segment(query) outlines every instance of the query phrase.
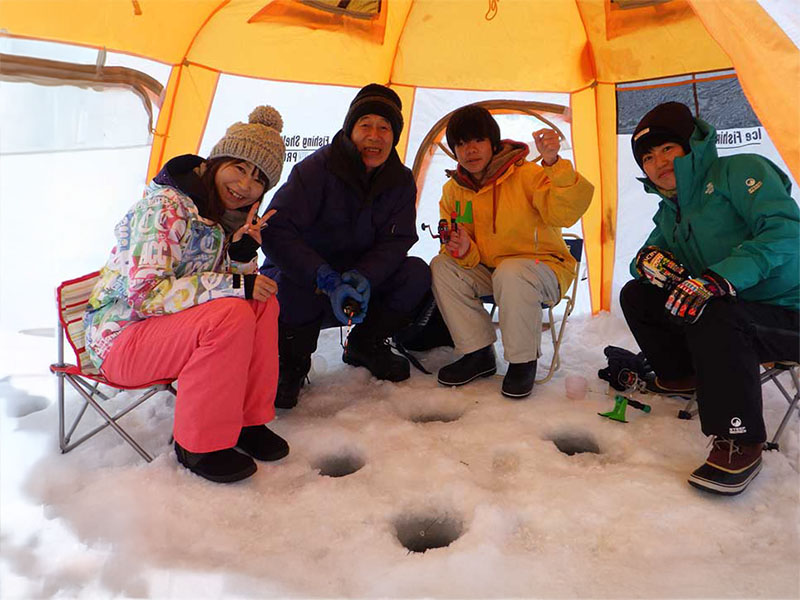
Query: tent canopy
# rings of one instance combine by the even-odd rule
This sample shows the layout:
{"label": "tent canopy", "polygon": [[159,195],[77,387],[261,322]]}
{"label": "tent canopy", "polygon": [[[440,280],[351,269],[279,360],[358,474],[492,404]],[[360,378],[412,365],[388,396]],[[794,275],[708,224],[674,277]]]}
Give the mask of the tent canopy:
{"label": "tent canopy", "polygon": [[[156,128],[149,169],[152,174],[169,156],[198,150],[220,73],[266,79],[359,87],[373,81],[392,85],[402,97],[409,121],[416,87],[569,93],[576,167],[596,186],[595,198],[583,221],[593,310],[610,309],[617,197],[616,83],[735,68],[747,98],[796,179],[800,177],[800,51],[756,0],[655,0],[637,8],[622,8],[632,0],[352,0],[349,14],[329,0],[71,0],[0,0],[0,35],[71,43],[136,55],[173,65]],[[398,147],[403,154],[408,140],[405,136]]]}

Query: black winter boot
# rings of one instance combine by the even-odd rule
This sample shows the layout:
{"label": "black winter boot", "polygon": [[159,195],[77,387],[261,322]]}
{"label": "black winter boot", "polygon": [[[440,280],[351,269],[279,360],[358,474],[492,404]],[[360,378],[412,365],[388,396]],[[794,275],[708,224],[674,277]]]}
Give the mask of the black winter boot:
{"label": "black winter boot", "polygon": [[296,406],[300,390],[311,367],[311,356],[316,349],[320,329],[321,321],[317,320],[309,324],[296,327],[291,327],[279,322],[279,377],[275,403],[276,408],[290,409]]}
{"label": "black winter boot", "polygon": [[524,398],[530,394],[534,385],[537,367],[537,360],[521,363],[510,363],[506,374],[503,381],[501,390],[503,395],[507,397],[518,399]]}
{"label": "black winter boot", "polygon": [[400,313],[385,308],[373,302],[370,305],[364,322],[354,327],[348,337],[342,358],[343,362],[355,366],[364,366],[378,379],[397,382],[410,378],[410,366],[407,359],[392,352],[387,338],[410,323],[410,319]]}
{"label": "black winter boot", "polygon": [[459,386],[470,382],[479,377],[488,377],[494,375],[496,371],[496,360],[493,345],[488,346],[464,355],[458,360],[440,369],[438,373],[438,382],[443,385],[452,386]]}
{"label": "black winter boot", "polygon": [[256,459],[262,461],[273,461],[278,460],[288,455],[289,451],[289,445],[282,437],[271,431],[264,425],[256,425],[254,426],[247,426],[242,428],[236,446],[236,448]]}
{"label": "black winter boot", "polygon": [[412,351],[424,351],[443,346],[454,347],[454,343],[446,324],[436,303],[433,294],[429,291],[414,311],[409,325],[397,331],[392,337],[396,347]]}
{"label": "black winter boot", "polygon": [[180,463],[194,473],[208,480],[219,483],[230,483],[242,480],[254,474],[257,468],[253,459],[238,452],[232,448],[204,453],[193,453],[180,446],[176,441],[174,445],[177,458]]}

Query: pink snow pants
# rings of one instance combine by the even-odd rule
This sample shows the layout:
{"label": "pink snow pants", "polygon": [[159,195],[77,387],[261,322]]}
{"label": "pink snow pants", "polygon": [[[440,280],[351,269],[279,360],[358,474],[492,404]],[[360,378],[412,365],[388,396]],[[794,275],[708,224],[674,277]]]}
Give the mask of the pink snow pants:
{"label": "pink snow pants", "polygon": [[203,453],[234,447],[242,427],[267,423],[275,417],[274,403],[278,376],[277,322],[279,311],[278,299],[273,296],[266,302],[233,298],[216,299],[173,314],[151,317],[128,326],[118,335],[102,365],[102,371],[110,381],[129,386],[138,385],[161,379],[177,379],[177,394],[174,419],[174,438],[184,448],[192,452]]}

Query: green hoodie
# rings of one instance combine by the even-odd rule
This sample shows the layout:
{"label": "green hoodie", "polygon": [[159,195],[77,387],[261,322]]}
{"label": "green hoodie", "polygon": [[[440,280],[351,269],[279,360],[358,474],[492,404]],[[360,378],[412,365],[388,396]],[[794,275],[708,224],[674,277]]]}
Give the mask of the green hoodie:
{"label": "green hoodie", "polygon": [[[646,177],[641,179],[647,192],[661,195],[658,211],[653,219],[656,226],[644,243],[668,250],[696,277],[708,269],[720,275],[732,283],[742,300],[782,306],[800,311],[800,210],[790,195],[791,185],[787,176],[771,161],[756,154],[742,154],[719,158],[716,149],[716,129],[700,119],[695,119],[696,126],[690,141],[691,153],[674,160],[674,168],[677,184],[677,196],[673,199],[666,198]],[[638,276],[633,259],[630,269],[632,274]]]}

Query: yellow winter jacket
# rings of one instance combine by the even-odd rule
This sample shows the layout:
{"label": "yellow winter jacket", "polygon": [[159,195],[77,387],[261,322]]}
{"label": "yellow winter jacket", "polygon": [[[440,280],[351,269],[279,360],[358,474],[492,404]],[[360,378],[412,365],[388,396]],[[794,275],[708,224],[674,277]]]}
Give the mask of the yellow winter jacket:
{"label": "yellow winter jacket", "polygon": [[480,189],[463,169],[448,173],[451,178],[443,187],[440,203],[440,218],[450,221],[453,211],[457,214],[458,226],[468,231],[471,239],[469,249],[463,257],[455,259],[464,268],[475,268],[479,263],[493,269],[508,257],[523,257],[537,259],[552,268],[563,293],[573,281],[575,262],[563,240],[561,228],[570,226],[578,221],[590,204],[593,193],[593,185],[575,171],[569,161],[560,158],[551,166],[542,167],[534,163],[524,161],[528,146],[518,142],[503,141],[504,149],[500,151],[506,158],[503,164],[489,166],[489,173],[494,166],[498,171],[487,177],[480,185]]}

